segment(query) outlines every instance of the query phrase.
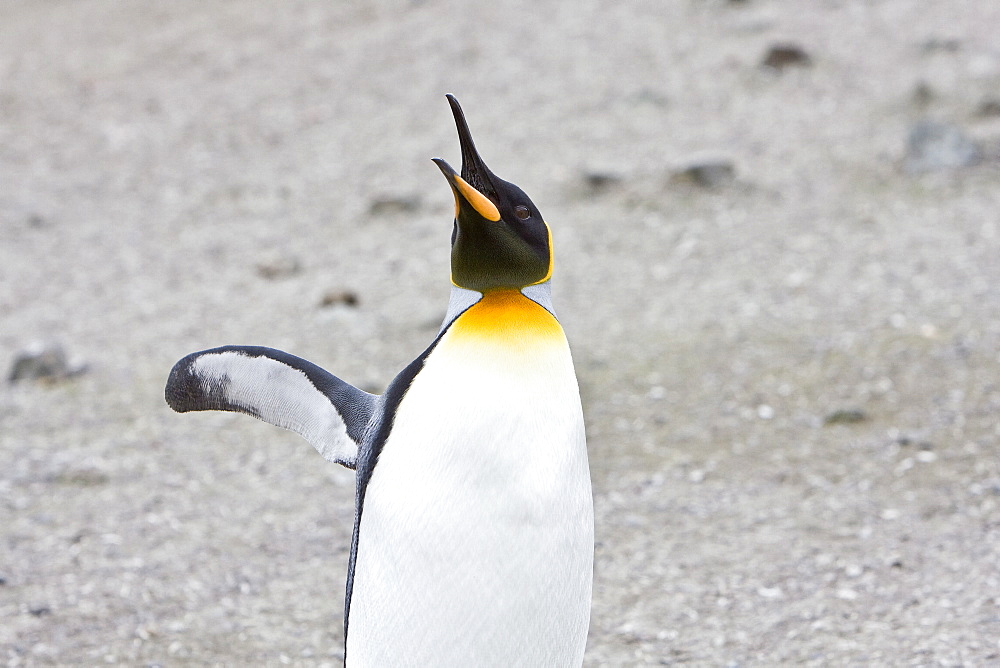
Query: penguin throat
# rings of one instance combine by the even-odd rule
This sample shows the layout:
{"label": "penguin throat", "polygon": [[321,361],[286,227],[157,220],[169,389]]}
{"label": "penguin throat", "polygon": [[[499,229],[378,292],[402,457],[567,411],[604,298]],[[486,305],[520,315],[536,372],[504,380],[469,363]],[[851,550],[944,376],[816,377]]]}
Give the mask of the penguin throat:
{"label": "penguin throat", "polygon": [[542,223],[534,229],[520,228],[516,231],[512,226],[502,221],[494,222],[485,220],[459,217],[455,224],[451,254],[451,270],[452,282],[458,286],[484,293],[498,289],[515,289],[542,282],[551,276],[551,240],[547,225]]}
{"label": "penguin throat", "polygon": [[463,339],[470,338],[480,339],[484,338],[522,344],[530,341],[564,339],[562,328],[551,313],[516,289],[503,289],[488,290],[481,299],[462,314],[451,327],[452,334]]}

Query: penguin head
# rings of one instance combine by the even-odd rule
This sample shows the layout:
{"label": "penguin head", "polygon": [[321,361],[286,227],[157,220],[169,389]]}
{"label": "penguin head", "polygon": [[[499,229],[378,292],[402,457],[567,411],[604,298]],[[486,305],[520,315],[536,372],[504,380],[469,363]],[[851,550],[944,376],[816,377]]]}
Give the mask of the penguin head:
{"label": "penguin head", "polygon": [[517,289],[549,280],[552,267],[551,239],[549,229],[535,205],[519,187],[501,179],[491,172],[477,152],[461,107],[453,96],[447,95],[457,125],[462,154],[462,165],[460,175],[442,159],[433,159],[451,185],[456,201],[456,212],[452,238],[451,263],[452,282],[457,286],[485,293],[492,290]]}

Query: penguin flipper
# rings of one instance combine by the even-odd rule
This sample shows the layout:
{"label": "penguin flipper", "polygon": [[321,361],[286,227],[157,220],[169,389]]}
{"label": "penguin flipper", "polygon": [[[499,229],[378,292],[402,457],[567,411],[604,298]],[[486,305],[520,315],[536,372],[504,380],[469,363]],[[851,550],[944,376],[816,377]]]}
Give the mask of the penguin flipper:
{"label": "penguin flipper", "polygon": [[176,363],[170,373],[165,390],[165,399],[172,409],[178,412],[213,410],[241,412],[300,434],[327,460],[355,469],[359,444],[374,412],[378,397],[358,389],[308,361],[278,350],[253,346],[224,346],[187,355]]}

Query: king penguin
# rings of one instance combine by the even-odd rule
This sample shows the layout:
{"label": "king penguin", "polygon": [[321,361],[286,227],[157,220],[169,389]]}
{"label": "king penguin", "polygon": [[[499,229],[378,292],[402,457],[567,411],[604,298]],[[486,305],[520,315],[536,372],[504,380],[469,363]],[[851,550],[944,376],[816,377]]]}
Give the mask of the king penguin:
{"label": "king penguin", "polygon": [[345,601],[345,664],[350,667],[457,666],[580,666],[583,660],[591,607],[594,537],[593,504],[581,401],[568,343],[551,303],[552,236],[537,207],[520,188],[495,176],[479,155],[458,100],[448,95],[461,145],[462,165],[459,174],[444,160],[434,159],[455,194],[455,216],[451,240],[451,294],[443,325],[430,345],[395,377],[381,396],[366,393],[305,360],[271,348],[229,345],[187,355],[172,368],[164,394],[174,411],[219,410],[242,412],[301,434],[325,459],[356,470],[356,504]]}

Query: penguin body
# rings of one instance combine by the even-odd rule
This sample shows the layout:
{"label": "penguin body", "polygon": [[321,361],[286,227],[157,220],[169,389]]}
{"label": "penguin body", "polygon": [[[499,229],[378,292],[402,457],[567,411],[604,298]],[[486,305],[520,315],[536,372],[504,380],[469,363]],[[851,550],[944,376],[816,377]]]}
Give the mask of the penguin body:
{"label": "penguin body", "polygon": [[[458,317],[437,341],[395,412],[393,428],[368,479],[360,515],[346,655],[366,658],[360,665],[537,666],[581,665],[589,618],[593,541],[591,495],[581,409],[568,344],[555,318],[540,305],[516,292],[489,294]],[[557,638],[573,638],[572,647],[559,646]]]}
{"label": "penguin body", "polygon": [[452,244],[452,293],[444,323],[434,342],[396,377],[381,397],[365,393],[304,360],[266,348],[229,346],[189,355],[176,364],[166,387],[167,402],[176,410],[238,410],[302,434],[326,459],[357,469],[356,509],[345,605],[346,666],[578,666],[582,663],[589,623],[593,559],[593,508],[582,411],[569,345],[550,303],[551,241],[547,226],[522,190],[493,176],[477,154],[458,102],[449,95],[462,143],[462,176],[437,159],[456,196],[456,218]]}

